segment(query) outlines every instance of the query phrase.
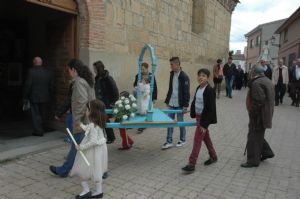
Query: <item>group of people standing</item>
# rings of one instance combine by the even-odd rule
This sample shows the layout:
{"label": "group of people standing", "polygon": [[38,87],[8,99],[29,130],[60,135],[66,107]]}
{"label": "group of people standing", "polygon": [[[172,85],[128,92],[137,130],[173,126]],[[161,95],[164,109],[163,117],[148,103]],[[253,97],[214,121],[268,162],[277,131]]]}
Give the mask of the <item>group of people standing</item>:
{"label": "group of people standing", "polygon": [[[106,123],[109,122],[109,118],[105,113],[105,108],[112,108],[114,104],[119,98],[120,95],[128,95],[128,91],[119,93],[116,83],[105,68],[104,64],[100,61],[95,62],[93,65],[96,76],[94,79],[91,70],[79,60],[73,58],[68,64],[68,72],[72,79],[67,97],[63,105],[56,114],[56,118],[60,118],[64,112],[69,111],[72,121],[68,123],[78,145],[72,143],[65,162],[60,166],[50,166],[50,171],[54,174],[61,177],[66,177],[70,174],[80,176],[83,190],[76,198],[103,198],[102,185],[102,179],[107,178],[107,149],[106,144],[114,142],[115,138],[113,130],[106,128]],[[178,113],[168,115],[174,119],[177,114],[177,121],[184,121],[184,116],[190,107],[190,118],[196,118],[197,124],[194,137],[193,147],[190,155],[188,159],[188,164],[181,169],[185,172],[189,173],[194,172],[202,142],[204,142],[208,150],[209,157],[203,164],[208,165],[215,163],[218,159],[217,154],[210,137],[209,126],[217,123],[216,104],[216,96],[220,97],[221,83],[224,76],[226,83],[226,93],[229,98],[232,98],[232,86],[235,74],[236,67],[229,58],[223,69],[222,64],[222,60],[218,59],[213,71],[214,89],[209,85],[210,71],[204,68],[200,69],[197,74],[198,86],[194,94],[193,100],[190,106],[190,80],[188,74],[183,71],[179,57],[173,57],[169,60],[171,68],[169,83],[169,87],[165,101],[169,109],[183,111]],[[251,79],[249,82],[249,90],[246,103],[249,116],[249,128],[247,146],[247,162],[240,165],[247,168],[259,166],[260,161],[274,157],[274,153],[267,142],[264,138],[265,128],[271,128],[274,108],[275,97],[274,86],[269,78],[269,69],[262,64],[259,66],[254,66],[251,72]],[[120,133],[122,140],[122,149],[129,149],[133,145],[133,141],[126,133],[126,129],[120,129]],[[166,140],[162,147],[163,150],[173,147],[173,128],[168,128]],[[152,75],[148,70],[148,63],[142,63],[142,81],[148,81]],[[185,127],[180,127],[180,135],[176,147],[182,147],[186,141],[186,131]],[[297,60],[297,64],[293,73],[296,83],[300,82],[300,60]],[[84,151],[92,166],[88,167],[76,150]],[[284,69],[279,68],[278,81],[286,82]],[[90,178],[94,181],[96,188],[96,192],[91,192],[87,182]],[[153,100],[157,100],[157,86],[155,80],[154,87]],[[134,83],[135,89],[139,83],[136,76]],[[276,68],[273,75],[277,75]],[[293,89],[297,90],[297,84]],[[49,83],[51,79],[49,75]]]}

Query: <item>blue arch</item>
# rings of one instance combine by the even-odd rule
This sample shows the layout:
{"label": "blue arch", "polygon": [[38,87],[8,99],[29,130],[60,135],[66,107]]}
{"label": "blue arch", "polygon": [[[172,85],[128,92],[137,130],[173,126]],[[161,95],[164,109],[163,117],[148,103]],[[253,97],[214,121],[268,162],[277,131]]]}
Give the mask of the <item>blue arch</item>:
{"label": "blue arch", "polygon": [[[150,98],[148,106],[148,112],[147,116],[148,120],[152,120],[151,119],[150,113],[151,115],[153,113],[152,102],[154,86],[154,80],[157,64],[156,56],[155,56],[154,52],[154,48],[149,44],[145,44],[145,45],[142,49],[141,53],[138,60],[138,81],[140,82],[142,77],[141,70],[141,65],[143,62],[143,60],[146,50],[149,49],[151,58],[152,65],[152,69],[151,73],[152,73],[150,84]],[[139,96],[139,93],[138,94]]]}

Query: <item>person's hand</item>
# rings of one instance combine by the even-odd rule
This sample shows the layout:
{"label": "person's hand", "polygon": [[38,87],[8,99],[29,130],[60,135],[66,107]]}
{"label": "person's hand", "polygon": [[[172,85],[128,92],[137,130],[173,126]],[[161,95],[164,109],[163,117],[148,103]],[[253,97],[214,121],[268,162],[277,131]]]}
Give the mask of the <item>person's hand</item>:
{"label": "person's hand", "polygon": [[184,114],[188,112],[188,107],[183,107],[182,111],[183,113]]}
{"label": "person's hand", "polygon": [[75,145],[76,150],[79,151],[80,149],[80,145]]}

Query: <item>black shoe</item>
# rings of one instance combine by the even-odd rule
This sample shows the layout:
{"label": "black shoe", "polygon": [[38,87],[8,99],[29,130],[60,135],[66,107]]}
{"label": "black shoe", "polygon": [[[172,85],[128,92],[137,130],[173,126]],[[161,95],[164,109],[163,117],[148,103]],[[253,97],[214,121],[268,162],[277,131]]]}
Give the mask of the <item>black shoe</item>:
{"label": "black shoe", "polygon": [[258,167],[258,165],[252,164],[246,162],[246,163],[241,164],[240,166],[244,168],[247,168]]}
{"label": "black shoe", "polygon": [[283,102],[283,99],[280,99],[280,104],[284,103]]}
{"label": "black shoe", "polygon": [[103,193],[96,195],[89,197],[92,198],[103,198]]}
{"label": "black shoe", "polygon": [[40,137],[44,136],[43,133],[39,133],[36,132],[32,133],[32,136],[36,136]]}
{"label": "black shoe", "polygon": [[189,164],[187,165],[186,166],[182,168],[182,170],[188,173],[190,173],[194,172],[195,168],[195,166]]}
{"label": "black shoe", "polygon": [[139,134],[143,132],[145,129],[146,128],[138,128],[138,132]]}
{"label": "black shoe", "polygon": [[268,155],[264,156],[261,157],[261,161],[263,161],[267,159],[272,158],[276,155],[273,154],[272,155]]}
{"label": "black shoe", "polygon": [[49,167],[49,170],[54,174],[60,177],[64,178],[68,176],[68,174],[58,174],[56,170],[56,167],[52,165]]}
{"label": "black shoe", "polygon": [[279,104],[279,102],[275,102],[275,106],[278,106]]}
{"label": "black shoe", "polygon": [[116,140],[107,140],[106,144],[111,144]]}
{"label": "black shoe", "polygon": [[217,162],[217,157],[215,158],[209,158],[206,162],[205,160],[204,165],[208,166],[209,165],[213,164],[213,163]]}
{"label": "black shoe", "polygon": [[84,199],[91,198],[91,194],[92,196],[91,192],[91,191],[81,196],[79,195],[76,196],[75,199]]}
{"label": "black shoe", "polygon": [[291,106],[294,106],[295,104],[295,102],[293,102],[292,101]]}
{"label": "black shoe", "polygon": [[102,176],[102,179],[107,179],[108,177],[108,172],[104,172]]}

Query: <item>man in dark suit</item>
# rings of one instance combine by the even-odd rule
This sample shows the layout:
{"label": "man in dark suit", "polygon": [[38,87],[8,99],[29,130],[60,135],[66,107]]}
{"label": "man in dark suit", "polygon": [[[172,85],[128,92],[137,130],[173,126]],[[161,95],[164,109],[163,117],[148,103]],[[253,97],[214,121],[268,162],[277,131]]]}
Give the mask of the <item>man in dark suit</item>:
{"label": "man in dark suit", "polygon": [[24,100],[29,100],[34,130],[33,135],[36,136],[43,136],[44,132],[44,124],[46,115],[47,105],[50,100],[51,95],[53,92],[53,85],[54,85],[52,73],[43,66],[43,60],[39,57],[35,57],[33,60],[33,68],[30,69],[24,86]]}

